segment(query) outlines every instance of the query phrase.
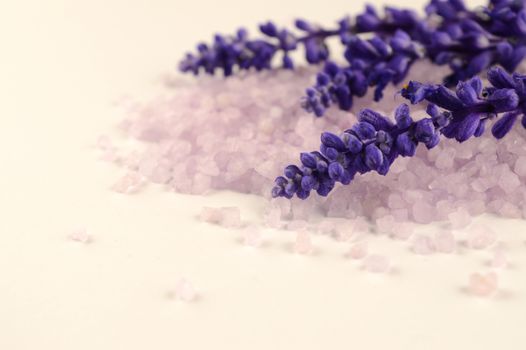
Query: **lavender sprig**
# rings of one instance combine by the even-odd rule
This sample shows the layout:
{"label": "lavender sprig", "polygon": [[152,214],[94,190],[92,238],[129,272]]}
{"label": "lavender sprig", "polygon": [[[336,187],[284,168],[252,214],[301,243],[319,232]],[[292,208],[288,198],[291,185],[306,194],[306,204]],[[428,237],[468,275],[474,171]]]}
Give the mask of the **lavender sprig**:
{"label": "lavender sprig", "polygon": [[284,175],[276,178],[272,196],[291,198],[295,195],[303,199],[307,198],[313,189],[321,196],[327,196],[338,181],[345,185],[349,184],[357,173],[363,174],[374,170],[382,175],[386,175],[391,165],[398,156],[407,157],[414,155],[418,144],[423,143],[429,150],[439,143],[441,135],[463,142],[472,137],[477,137],[483,134],[488,120],[500,117],[491,129],[495,138],[502,138],[510,131],[518,118],[522,115],[522,124],[526,129],[526,76],[515,73],[511,75],[498,66],[488,70],[489,86],[483,88],[480,78],[476,77],[458,84],[455,92],[442,85],[435,85],[412,82],[402,89],[402,96],[408,99],[414,104],[424,101],[429,102],[426,110],[429,117],[416,121],[411,118],[408,105],[402,104],[396,109],[394,122],[374,111],[366,108],[360,112],[358,123],[338,136],[327,132],[322,133],[320,151],[300,154],[301,166],[290,165],[285,168]]}
{"label": "lavender sprig", "polygon": [[357,16],[353,24],[348,16],[340,20],[337,27],[333,29],[326,29],[302,19],[295,20],[295,27],[300,31],[296,35],[292,30],[278,28],[273,22],[267,22],[258,27],[264,37],[260,39],[250,39],[246,30],[242,28],[233,36],[215,35],[212,45],[202,43],[197,46],[197,53],[187,53],[184,59],[179,63],[179,69],[183,72],[191,72],[197,75],[202,71],[212,75],[221,70],[226,77],[232,75],[236,69],[245,70],[253,68],[257,70],[270,69],[276,56],[281,53],[281,64],[283,68],[290,69],[294,68],[294,63],[290,55],[291,52],[297,50],[300,46],[304,48],[306,61],[311,64],[317,64],[328,59],[330,55],[326,39],[337,36],[345,46],[356,34],[374,32],[386,35],[400,29],[409,32],[414,32],[419,24],[419,19],[415,12],[410,10],[401,10],[390,7],[385,8],[385,15],[382,19],[372,6],[367,6],[365,12]]}
{"label": "lavender sprig", "polygon": [[320,117],[333,103],[337,103],[340,109],[349,110],[353,103],[353,96],[361,97],[367,92],[368,86],[375,86],[374,99],[378,102],[383,96],[383,91],[389,83],[397,84],[405,78],[411,66],[415,60],[423,56],[423,48],[419,43],[412,41],[409,35],[402,30],[398,30],[388,39],[383,39],[378,36],[365,40],[355,37],[349,38],[345,55],[350,65],[342,68],[332,62],[328,62],[322,71],[317,75],[316,84],[307,90],[306,96],[302,98],[302,107]]}

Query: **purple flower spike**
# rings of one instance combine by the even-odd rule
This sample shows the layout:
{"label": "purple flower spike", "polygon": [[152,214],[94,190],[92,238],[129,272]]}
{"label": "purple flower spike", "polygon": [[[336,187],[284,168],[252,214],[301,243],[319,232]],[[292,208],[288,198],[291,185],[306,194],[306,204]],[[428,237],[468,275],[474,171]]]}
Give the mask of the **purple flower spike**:
{"label": "purple flower spike", "polygon": [[[360,112],[360,121],[344,132],[341,137],[331,133],[322,133],[322,152],[316,160],[316,168],[304,174],[295,166],[285,167],[286,184],[282,176],[277,178],[271,195],[289,197],[295,193],[300,199],[308,196],[308,189],[314,189],[313,184],[318,184],[317,193],[326,196],[338,181],[344,185],[351,182],[356,173],[364,174],[373,170],[382,175],[387,174],[391,165],[398,156],[407,157],[414,156],[419,143],[423,144],[429,149],[435,147],[440,141],[441,136],[463,142],[472,137],[480,137],[484,132],[488,119],[499,118],[492,128],[493,135],[499,139],[505,136],[511,129],[520,115],[522,119],[522,124],[526,129],[526,118],[524,110],[526,103],[526,76],[515,74],[511,77],[500,68],[492,68],[490,72],[490,82],[495,83],[484,88],[479,78],[471,79],[458,85],[455,92],[441,85],[432,85],[412,82],[402,90],[402,95],[408,99],[429,102],[426,111],[429,117],[414,122],[411,117],[408,105],[402,104],[395,111],[396,124],[377,112],[367,109]],[[300,158],[303,165],[312,169],[315,161],[311,153],[302,153]],[[295,184],[306,182],[300,188]],[[320,167],[320,162],[326,165]]]}

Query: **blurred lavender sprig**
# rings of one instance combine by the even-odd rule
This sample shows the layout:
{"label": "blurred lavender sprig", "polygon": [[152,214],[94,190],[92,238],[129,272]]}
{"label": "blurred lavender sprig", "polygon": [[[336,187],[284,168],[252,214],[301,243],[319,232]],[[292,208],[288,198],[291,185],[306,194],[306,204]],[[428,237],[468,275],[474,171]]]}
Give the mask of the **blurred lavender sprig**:
{"label": "blurred lavender sprig", "polygon": [[489,86],[483,87],[480,77],[475,77],[465,82],[458,83],[455,92],[440,84],[435,85],[411,82],[401,90],[402,96],[409,100],[414,104],[425,101],[429,103],[426,110],[429,117],[416,121],[411,118],[408,104],[399,105],[395,113],[395,122],[373,110],[365,109],[360,112],[359,122],[339,136],[328,132],[322,133],[320,150],[300,154],[301,166],[290,165],[285,168],[284,175],[277,177],[272,192],[272,196],[291,198],[295,195],[303,199],[307,198],[312,190],[325,197],[334,187],[337,182],[348,185],[356,175],[373,171],[386,176],[391,165],[398,156],[409,157],[415,154],[417,146],[422,142],[429,150],[439,143],[441,136],[463,142],[472,137],[480,137],[484,132],[488,120],[498,118],[491,130],[495,138],[502,138],[509,132],[518,119],[522,117],[522,126],[526,128],[526,76],[515,73],[511,75],[498,66],[488,70]]}
{"label": "blurred lavender sprig", "polygon": [[273,61],[277,55],[281,53],[281,67],[288,69],[293,69],[295,64],[289,53],[303,46],[306,61],[310,64],[317,64],[328,59],[330,55],[326,39],[337,36],[344,45],[357,34],[371,32],[380,33],[385,36],[400,29],[410,32],[414,32],[420,21],[415,12],[411,10],[401,10],[390,7],[385,8],[385,14],[382,18],[371,6],[367,6],[365,12],[357,16],[354,22],[348,17],[343,17],[337,24],[337,28],[327,29],[302,19],[295,20],[296,31],[278,27],[271,21],[260,25],[259,29],[263,37],[258,39],[249,38],[247,30],[241,28],[234,36],[215,35],[213,43],[209,44],[202,43],[197,46],[197,53],[187,53],[184,59],[179,63],[179,69],[183,72],[191,72],[197,75],[203,71],[209,74],[214,74],[221,70],[226,77],[233,74],[236,69],[243,70],[251,69],[262,70],[272,68]]}

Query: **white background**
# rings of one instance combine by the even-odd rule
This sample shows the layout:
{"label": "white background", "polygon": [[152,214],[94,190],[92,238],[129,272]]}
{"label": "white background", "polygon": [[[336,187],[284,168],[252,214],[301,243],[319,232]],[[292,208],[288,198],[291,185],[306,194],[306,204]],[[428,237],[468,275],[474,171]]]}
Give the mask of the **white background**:
{"label": "white background", "polygon": [[[152,185],[140,195],[122,196],[108,190],[121,171],[99,160],[93,145],[99,134],[109,132],[123,115],[111,103],[123,95],[140,96],[153,94],[160,86],[160,75],[174,69],[183,52],[194,47],[197,40],[209,40],[214,32],[231,32],[244,23],[253,30],[256,23],[270,18],[287,25],[295,15],[329,24],[345,14],[362,10],[362,1],[160,1],[2,1],[0,12],[0,350],[43,349],[227,349],[523,349],[525,344],[526,298],[524,221],[480,219],[495,228],[511,248],[513,266],[501,276],[501,292],[491,300],[478,300],[463,292],[469,273],[481,269],[488,255],[466,251],[459,255],[427,258],[410,255],[407,246],[378,238],[377,247],[392,258],[395,268],[389,276],[370,276],[359,270],[359,266],[343,258],[346,247],[322,238],[315,240],[317,255],[303,258],[290,254],[291,233],[267,231],[267,246],[256,251],[240,247],[238,233],[200,223],[194,218],[203,205],[241,205],[244,220],[261,220],[262,202],[256,197],[222,193],[203,198],[172,194]],[[200,301],[188,304],[178,302],[168,297],[178,278],[185,276],[201,291]],[[68,241],[66,235],[77,226],[86,226],[94,236],[93,244],[84,245]],[[421,7],[422,1],[399,1],[397,5]]]}

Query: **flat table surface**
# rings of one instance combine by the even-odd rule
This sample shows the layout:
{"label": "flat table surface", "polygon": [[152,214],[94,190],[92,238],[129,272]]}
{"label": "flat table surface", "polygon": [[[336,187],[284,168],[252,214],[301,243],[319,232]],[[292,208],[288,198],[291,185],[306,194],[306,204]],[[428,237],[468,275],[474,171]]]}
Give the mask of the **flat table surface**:
{"label": "flat table surface", "polygon": [[[123,195],[109,190],[123,170],[100,160],[94,145],[99,134],[113,134],[124,113],[112,104],[124,96],[147,97],[162,89],[162,75],[175,69],[178,58],[199,40],[209,40],[214,32],[230,32],[243,23],[253,29],[258,22],[272,18],[285,25],[295,16],[318,19],[328,25],[345,14],[360,11],[364,3],[348,1],[317,2],[268,0],[259,2],[239,1],[119,1],[34,1],[4,3],[0,12],[0,210],[0,348],[12,350],[49,349],[57,350],[110,349],[322,349],[522,349],[526,341],[526,266],[525,221],[482,217],[475,220],[493,228],[510,248],[511,267],[500,274],[501,290],[491,299],[472,298],[463,291],[470,273],[483,269],[489,252],[464,251],[460,254],[429,257],[412,255],[407,244],[395,243],[384,237],[375,237],[375,248],[392,259],[394,268],[389,275],[375,276],[360,271],[360,265],[342,257],[348,247],[323,237],[313,237],[317,253],[312,256],[298,256],[289,252],[294,233],[265,229],[266,245],[256,250],[239,244],[240,232],[199,222],[196,218],[203,206],[241,206],[243,220],[261,224],[264,203],[260,197],[224,192],[202,197],[177,194],[151,184],[139,194]],[[201,298],[191,303],[178,302],[169,296],[178,279],[185,276],[198,290]],[[67,240],[67,235],[78,226],[87,228],[94,238],[90,245]],[[399,1],[396,5],[420,8],[422,1]]]}

